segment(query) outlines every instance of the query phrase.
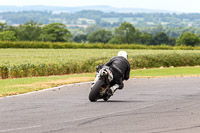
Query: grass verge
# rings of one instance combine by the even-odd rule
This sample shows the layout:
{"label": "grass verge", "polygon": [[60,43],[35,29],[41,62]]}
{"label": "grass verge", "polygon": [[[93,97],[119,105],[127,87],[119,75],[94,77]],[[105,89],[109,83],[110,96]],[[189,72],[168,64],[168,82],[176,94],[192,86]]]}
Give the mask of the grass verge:
{"label": "grass verge", "polygon": [[[0,80],[0,97],[12,95],[15,95],[29,92],[36,91],[49,88],[58,86],[66,84],[77,83],[81,82],[92,81],[94,78],[95,73],[86,73],[84,74],[76,74],[60,76],[37,77],[29,78],[10,79]],[[197,67],[184,67],[166,68],[146,69],[131,70],[131,78],[144,78],[163,77],[171,77],[190,76],[200,76],[200,66],[195,66]]]}

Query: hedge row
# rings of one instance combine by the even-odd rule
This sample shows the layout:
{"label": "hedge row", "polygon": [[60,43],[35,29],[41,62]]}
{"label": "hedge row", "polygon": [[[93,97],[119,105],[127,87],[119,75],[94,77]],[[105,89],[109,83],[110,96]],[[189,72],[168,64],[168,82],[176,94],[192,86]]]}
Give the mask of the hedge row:
{"label": "hedge row", "polygon": [[198,46],[194,47],[188,46],[178,46],[160,45],[153,45],[149,46],[138,44],[123,44],[119,45],[115,44],[96,44],[98,43],[92,44],[79,43],[63,42],[40,42],[18,41],[13,42],[9,41],[0,41],[0,48],[40,48],[57,49],[69,49],[71,48],[76,49],[80,48],[91,49],[155,49],[172,50],[200,50],[200,47]]}
{"label": "hedge row", "polygon": [[104,58],[100,58],[96,59],[94,58],[89,59],[91,60],[86,60],[83,62],[73,62],[73,61],[66,63],[60,63],[62,62],[56,63],[52,63],[48,64],[42,63],[31,64],[29,63],[17,65],[6,64],[0,65],[0,75],[2,79],[11,78],[33,77],[40,76],[60,75],[68,74],[79,73],[94,72],[98,64],[102,64],[104,63],[106,59]]}
{"label": "hedge row", "polygon": [[[47,64],[43,63],[33,64],[28,63],[19,65],[13,65],[5,64],[0,66],[0,75],[2,79],[11,78],[31,77],[36,76],[60,75],[73,73],[94,72],[97,65],[106,63],[107,60],[108,62],[108,58],[91,58],[90,60],[86,60],[81,62],[73,62],[73,61],[66,63],[61,63]],[[168,54],[164,53],[164,54],[141,55],[140,55],[129,57],[129,61],[132,69],[139,68],[151,68],[163,66],[164,67],[175,66],[173,67],[182,66],[193,66],[200,65],[200,54],[186,53],[177,54],[177,53]]]}

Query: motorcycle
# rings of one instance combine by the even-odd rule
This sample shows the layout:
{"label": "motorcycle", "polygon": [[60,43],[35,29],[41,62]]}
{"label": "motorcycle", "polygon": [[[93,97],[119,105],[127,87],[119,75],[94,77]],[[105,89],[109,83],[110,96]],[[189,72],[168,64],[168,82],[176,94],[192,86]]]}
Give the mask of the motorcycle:
{"label": "motorcycle", "polygon": [[99,99],[103,99],[104,101],[108,101],[108,99],[113,95],[109,92],[111,92],[110,87],[114,86],[113,85],[113,76],[112,72],[108,66],[104,66],[96,75],[96,77],[94,81],[94,83],[91,88],[91,90],[89,94],[89,99],[91,102],[95,102]]}

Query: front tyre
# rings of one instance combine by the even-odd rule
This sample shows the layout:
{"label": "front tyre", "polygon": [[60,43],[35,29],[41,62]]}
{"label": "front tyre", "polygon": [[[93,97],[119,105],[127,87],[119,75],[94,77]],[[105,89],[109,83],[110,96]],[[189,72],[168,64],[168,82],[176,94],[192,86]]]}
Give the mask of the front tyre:
{"label": "front tyre", "polygon": [[91,102],[95,102],[99,99],[100,95],[100,91],[102,86],[104,85],[104,81],[102,80],[98,80],[92,88],[89,95],[89,99]]}

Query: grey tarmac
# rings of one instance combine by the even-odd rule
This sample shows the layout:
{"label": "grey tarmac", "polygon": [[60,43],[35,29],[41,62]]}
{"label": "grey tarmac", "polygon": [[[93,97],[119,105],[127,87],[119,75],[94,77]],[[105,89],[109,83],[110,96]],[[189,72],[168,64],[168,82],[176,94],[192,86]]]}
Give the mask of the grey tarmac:
{"label": "grey tarmac", "polygon": [[169,78],[151,78],[131,79],[125,82],[125,86],[123,90],[118,90],[108,102],[104,102],[103,100],[93,103],[88,100],[88,96],[90,91],[90,87],[91,83],[87,83],[71,85],[23,95],[3,98],[0,99],[0,133],[200,133],[200,77],[173,77]]}

